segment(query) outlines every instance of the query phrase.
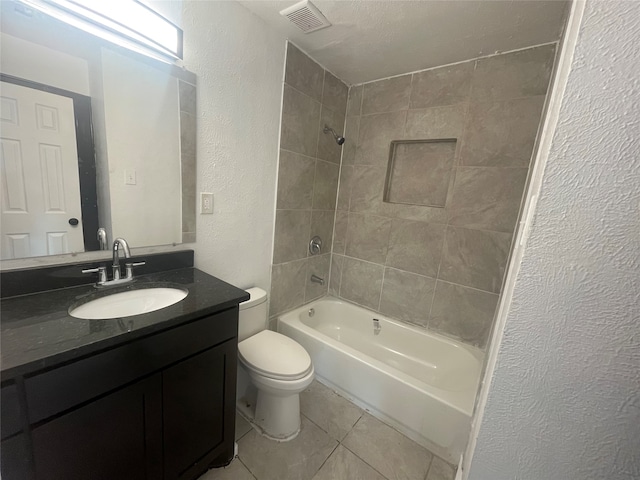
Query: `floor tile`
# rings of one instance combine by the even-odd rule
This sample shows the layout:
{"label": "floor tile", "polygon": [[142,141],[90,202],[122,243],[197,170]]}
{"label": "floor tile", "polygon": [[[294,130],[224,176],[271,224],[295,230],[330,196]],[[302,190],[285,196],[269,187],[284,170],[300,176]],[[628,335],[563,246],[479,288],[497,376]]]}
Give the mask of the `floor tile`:
{"label": "floor tile", "polygon": [[221,468],[211,469],[197,480],[255,480],[255,478],[237,457],[235,458],[229,466]]}
{"label": "floor tile", "polygon": [[248,421],[243,418],[240,414],[236,412],[235,427],[235,440],[237,441],[241,438],[252,429],[252,428]]}
{"label": "floor tile", "polygon": [[294,440],[282,443],[267,439],[254,430],[245,435],[239,442],[239,457],[255,477],[260,480],[310,480],[337,446],[337,442],[307,418],[302,415],[302,430]]}
{"label": "floor tile", "polygon": [[314,381],[307,390],[301,393],[300,397],[301,407],[301,412],[312,421],[323,429],[334,439],[340,441],[345,437],[362,415],[363,411],[358,407],[319,382]]}
{"label": "floor tile", "polygon": [[395,480],[424,480],[430,465],[433,455],[427,450],[390,427],[369,415],[365,413],[342,443],[346,447],[386,477]]}
{"label": "floor tile", "polygon": [[426,480],[454,480],[456,472],[455,467],[449,464],[442,459],[434,456],[433,460],[430,467]]}
{"label": "floor tile", "polygon": [[341,445],[339,445],[312,480],[387,480],[365,462]]}

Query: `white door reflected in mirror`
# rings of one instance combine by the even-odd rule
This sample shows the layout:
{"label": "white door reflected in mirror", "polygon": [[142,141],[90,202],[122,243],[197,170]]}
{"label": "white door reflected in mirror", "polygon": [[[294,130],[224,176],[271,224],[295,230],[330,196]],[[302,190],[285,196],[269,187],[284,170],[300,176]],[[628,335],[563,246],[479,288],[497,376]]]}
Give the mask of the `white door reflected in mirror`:
{"label": "white door reflected in mirror", "polygon": [[82,219],[73,101],[67,97],[10,83],[1,82],[2,153],[2,234],[1,259],[9,259],[84,251]]}

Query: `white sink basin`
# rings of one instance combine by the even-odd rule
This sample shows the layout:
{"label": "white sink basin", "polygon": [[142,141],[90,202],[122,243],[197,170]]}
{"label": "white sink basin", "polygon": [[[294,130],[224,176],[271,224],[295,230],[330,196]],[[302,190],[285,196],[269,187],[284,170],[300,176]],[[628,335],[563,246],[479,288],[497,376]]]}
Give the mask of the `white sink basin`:
{"label": "white sink basin", "polygon": [[168,307],[180,301],[186,297],[188,292],[184,290],[175,288],[146,288],[116,293],[99,298],[70,309],[69,314],[73,317],[83,319],[104,319],[119,318],[142,314]]}

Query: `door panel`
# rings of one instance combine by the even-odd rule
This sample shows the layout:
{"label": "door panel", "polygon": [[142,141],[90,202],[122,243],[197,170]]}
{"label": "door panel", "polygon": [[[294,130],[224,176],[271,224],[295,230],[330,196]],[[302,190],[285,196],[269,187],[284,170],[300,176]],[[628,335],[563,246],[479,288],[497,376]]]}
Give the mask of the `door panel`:
{"label": "door panel", "polygon": [[66,97],[2,81],[1,103],[2,136],[1,140],[2,210],[2,243],[1,255],[2,259],[46,255],[84,251],[84,246],[82,225],[72,226],[68,223],[70,218],[82,219],[79,183],[78,161],[73,100]]}
{"label": "door panel", "polygon": [[[181,362],[163,372],[163,408],[164,468],[165,480],[188,478],[193,478],[205,471],[214,458],[218,457],[226,447],[233,444],[233,425],[229,423],[229,418],[235,418],[235,355],[237,355],[237,343],[234,339]],[[231,450],[226,461],[230,460],[232,456]]]}

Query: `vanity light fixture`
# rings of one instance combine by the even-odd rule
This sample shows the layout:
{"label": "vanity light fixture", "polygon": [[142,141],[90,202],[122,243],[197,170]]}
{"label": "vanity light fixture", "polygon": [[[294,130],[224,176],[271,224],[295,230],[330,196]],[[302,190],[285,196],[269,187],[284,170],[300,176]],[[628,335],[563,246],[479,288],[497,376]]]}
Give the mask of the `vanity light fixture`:
{"label": "vanity light fixture", "polygon": [[93,0],[19,0],[24,5],[39,10],[64,22],[124,47],[150,56],[173,60],[182,58],[183,52],[183,33],[181,29],[159,14],[138,0],[121,0],[115,1]]}

